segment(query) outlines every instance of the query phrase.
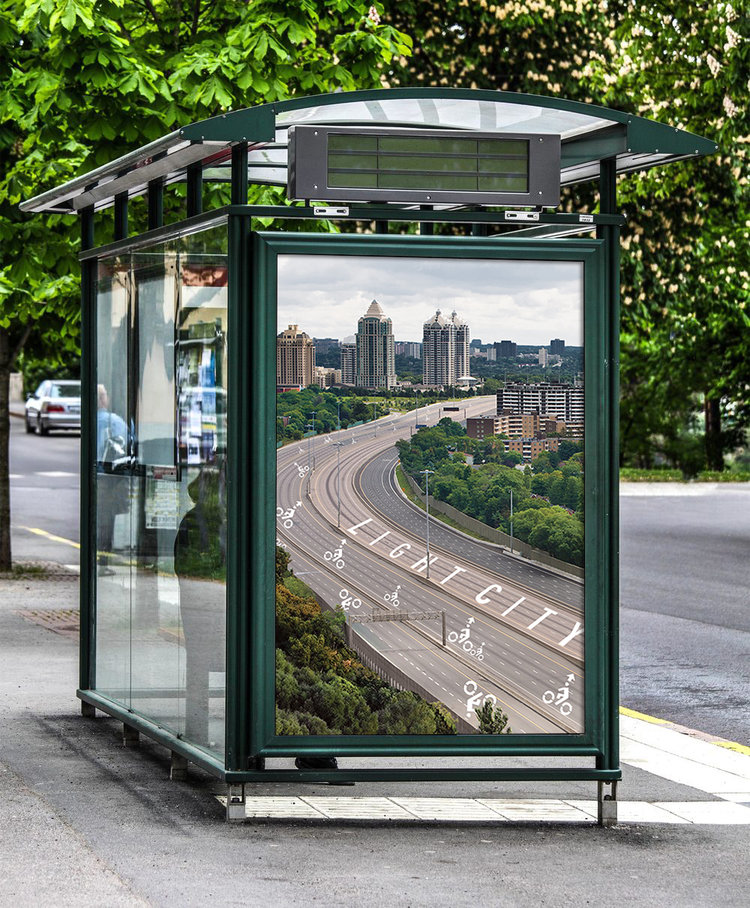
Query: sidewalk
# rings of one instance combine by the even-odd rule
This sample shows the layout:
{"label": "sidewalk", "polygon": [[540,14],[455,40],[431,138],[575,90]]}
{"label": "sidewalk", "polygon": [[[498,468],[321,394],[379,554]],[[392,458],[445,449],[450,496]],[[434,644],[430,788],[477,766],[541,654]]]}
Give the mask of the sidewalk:
{"label": "sidewalk", "polygon": [[[76,699],[77,643],[69,621],[77,606],[77,580],[57,573],[56,579],[0,580],[0,906],[9,905],[303,905],[570,905],[593,904],[746,905],[750,846],[750,754],[636,714],[622,716],[623,779],[618,788],[620,825],[610,829],[597,828],[594,783],[369,783],[343,790],[321,785],[269,784],[248,789],[248,823],[228,826],[219,799],[227,789],[191,766],[187,782],[169,782],[167,751],[143,739],[139,749],[123,748],[120,724],[104,716],[84,721]],[[19,615],[36,611],[36,621]]]}

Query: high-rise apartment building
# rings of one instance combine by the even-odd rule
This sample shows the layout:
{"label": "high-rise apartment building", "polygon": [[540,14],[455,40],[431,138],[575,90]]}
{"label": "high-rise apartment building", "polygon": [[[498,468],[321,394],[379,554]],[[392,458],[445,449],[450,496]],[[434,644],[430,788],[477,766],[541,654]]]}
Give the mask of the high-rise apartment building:
{"label": "high-rise apartment building", "polygon": [[536,413],[569,423],[583,426],[584,412],[584,390],[582,385],[573,385],[562,382],[543,382],[537,383],[507,382],[497,391],[497,414],[507,411],[519,414],[527,414]]}
{"label": "high-rise apartment building", "polygon": [[341,345],[340,361],[341,373],[341,384],[348,385],[354,386],[356,382],[356,339],[354,335],[345,337]]}
{"label": "high-rise apartment building", "polygon": [[367,311],[358,321],[358,328],[356,336],[356,385],[363,388],[374,389],[396,387],[394,338],[391,318],[386,317],[381,305],[373,299]]}
{"label": "high-rise apartment building", "polygon": [[549,351],[551,355],[558,355],[562,356],[565,351],[565,339],[555,338],[550,340],[550,351]]}
{"label": "high-rise apartment building", "polygon": [[515,358],[517,354],[517,345],[515,342],[508,340],[503,340],[494,344],[497,359],[504,358]]}
{"label": "high-rise apartment building", "polygon": [[422,344],[418,342],[397,342],[395,344],[395,352],[397,355],[401,355],[417,359],[421,359],[422,353]]}
{"label": "high-rise apartment building", "polygon": [[315,346],[309,335],[299,330],[298,325],[290,325],[277,336],[277,359],[276,382],[278,387],[305,387],[314,383],[315,356]]}
{"label": "high-rise apartment building", "polygon": [[469,345],[470,341],[469,325],[453,311],[450,318],[444,317],[438,309],[434,316],[424,323],[423,330],[422,356],[423,360],[423,384],[430,386],[455,386],[459,378],[470,375]]}

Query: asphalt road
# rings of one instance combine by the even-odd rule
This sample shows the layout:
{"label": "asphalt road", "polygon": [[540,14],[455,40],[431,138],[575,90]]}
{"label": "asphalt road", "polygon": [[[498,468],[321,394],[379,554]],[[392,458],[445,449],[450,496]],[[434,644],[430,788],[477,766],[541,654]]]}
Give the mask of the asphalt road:
{"label": "asphalt road", "polygon": [[[621,702],[626,706],[749,745],[750,741],[750,536],[750,487],[727,485],[678,486],[648,495],[644,488],[628,484],[621,486]],[[77,563],[78,519],[78,455],[80,439],[75,435],[25,436],[21,419],[11,420],[12,545],[15,558]],[[57,542],[25,528],[33,528],[69,541]]]}
{"label": "asphalt road", "polygon": [[[361,466],[383,449],[392,449],[395,438],[408,436],[413,416],[395,416],[356,428],[290,445],[278,451],[278,495],[281,512],[276,531],[292,555],[292,568],[331,605],[355,595],[359,614],[351,607],[350,617],[393,610],[394,592],[402,613],[445,610],[449,646],[440,646],[440,625],[437,621],[379,622],[368,625],[365,631],[377,650],[455,712],[472,720],[475,703],[467,704],[479,691],[497,698],[514,731],[531,733],[580,730],[582,718],[582,614],[528,588],[507,582],[505,577],[455,557],[451,551],[431,550],[431,581],[427,582],[425,544],[395,525],[385,525],[367,497],[357,493],[356,482]],[[569,698],[563,710],[544,701],[545,692],[562,689]],[[421,412],[421,421],[433,423],[442,415],[439,405]],[[486,400],[469,405],[478,410],[486,409]],[[340,496],[341,529],[337,528]],[[461,645],[458,635],[470,635]],[[307,471],[308,459],[316,466]]]}
{"label": "asphalt road", "polygon": [[11,418],[10,470],[11,498],[12,553],[14,560],[44,560],[67,564],[78,565],[80,468],[79,464],[80,434],[73,432],[54,432],[46,436],[26,435],[23,419]]}
{"label": "asphalt road", "polygon": [[701,484],[672,486],[627,484],[621,488],[621,702],[635,709],[750,746],[750,484]]}

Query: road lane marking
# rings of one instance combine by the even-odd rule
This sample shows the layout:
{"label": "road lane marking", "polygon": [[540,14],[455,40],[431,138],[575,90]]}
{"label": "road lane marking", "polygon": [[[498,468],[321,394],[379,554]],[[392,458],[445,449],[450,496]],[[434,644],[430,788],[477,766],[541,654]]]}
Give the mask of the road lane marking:
{"label": "road lane marking", "polygon": [[48,539],[48,540],[61,543],[66,544],[75,548],[80,549],[80,543],[58,536],[42,529],[22,526],[20,528],[32,533]]}

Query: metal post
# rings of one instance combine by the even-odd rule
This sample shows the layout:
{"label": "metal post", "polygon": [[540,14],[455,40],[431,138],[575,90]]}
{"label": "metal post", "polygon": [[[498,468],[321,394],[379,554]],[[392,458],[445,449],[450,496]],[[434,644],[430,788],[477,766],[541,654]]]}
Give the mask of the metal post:
{"label": "metal post", "polygon": [[337,449],[337,528],[340,528],[341,524],[341,507],[340,484],[340,450],[343,445],[343,442],[333,442]]}
{"label": "metal post", "polygon": [[510,547],[511,555],[513,552],[513,491],[511,487],[510,494]]}
{"label": "metal post", "polygon": [[[79,689],[90,690],[95,689],[96,597],[95,563],[96,555],[96,491],[94,467],[96,455],[96,403],[96,313],[94,294],[96,271],[96,260],[86,260],[82,263],[81,282],[81,398],[82,420],[80,459],[80,525],[81,529],[80,570],[80,599]],[[86,250],[94,247],[94,205],[81,210],[81,249]],[[87,714],[83,704],[82,715]]]}
{"label": "metal post", "polygon": [[202,213],[203,209],[203,170],[201,161],[187,166],[187,216],[190,217]]}
{"label": "metal post", "polygon": [[441,614],[442,620],[442,645],[444,648],[447,644],[446,625],[446,613],[444,609]]}
{"label": "metal post", "polygon": [[237,821],[244,821],[246,818],[246,809],[245,784],[230,784],[228,787],[226,809],[226,817],[228,822]]}
{"label": "metal post", "polygon": [[[604,307],[608,370],[605,379],[609,405],[605,407],[606,431],[609,435],[610,459],[606,469],[605,492],[609,517],[608,534],[604,555],[609,565],[609,611],[604,620],[603,632],[608,646],[608,675],[604,698],[606,719],[605,734],[607,741],[607,752],[602,763],[603,768],[619,768],[619,631],[618,620],[619,598],[619,489],[618,485],[619,463],[619,310],[620,302],[619,279],[619,228],[615,226],[599,226],[596,237],[605,241],[607,267],[606,284],[607,305]],[[616,159],[601,160],[599,181],[600,209],[601,214],[616,214]]]}
{"label": "metal post", "polygon": [[158,178],[148,182],[147,200],[148,208],[148,229],[152,230],[163,226],[163,194],[164,184],[163,179]]}
{"label": "metal post", "polygon": [[426,519],[426,579],[430,580],[430,548],[429,525],[429,475],[434,474],[434,470],[426,469],[420,472],[425,475],[426,487],[425,497]]}
{"label": "metal post", "polygon": [[114,203],[114,239],[115,241],[127,238],[128,234],[128,191],[115,195]]}
{"label": "metal post", "polygon": [[170,781],[187,781],[188,765],[188,760],[179,754],[171,750],[170,769]]}
{"label": "metal post", "polygon": [[232,147],[231,182],[231,200],[233,205],[246,205],[248,198],[248,146],[246,142],[241,142]]}

